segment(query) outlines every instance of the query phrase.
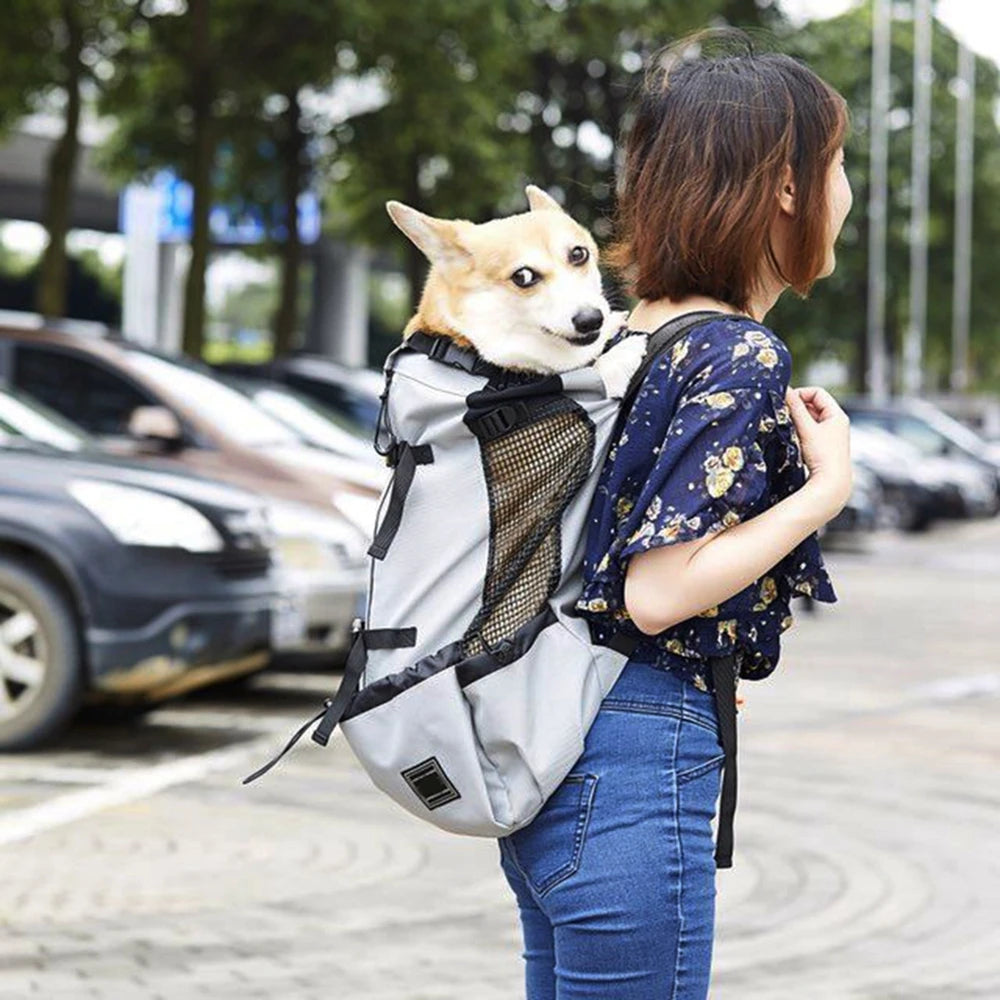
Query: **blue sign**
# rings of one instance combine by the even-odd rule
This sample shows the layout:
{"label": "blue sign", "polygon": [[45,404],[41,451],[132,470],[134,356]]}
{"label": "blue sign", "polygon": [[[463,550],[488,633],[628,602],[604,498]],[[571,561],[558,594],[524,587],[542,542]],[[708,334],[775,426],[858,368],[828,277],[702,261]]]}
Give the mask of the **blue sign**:
{"label": "blue sign", "polygon": [[[210,210],[209,223],[213,243],[235,245],[260,244],[271,239],[279,243],[286,237],[284,223],[272,221],[269,225],[259,207],[245,204],[214,204]],[[186,242],[190,239],[193,208],[193,190],[189,183],[179,178],[170,170],[164,169],[156,174],[151,185],[159,196],[159,210],[157,224],[158,239],[162,242]],[[300,238],[303,243],[313,243],[319,238],[321,230],[321,213],[317,196],[311,190],[298,195],[298,225]],[[124,198],[120,210],[120,228],[124,231]]]}

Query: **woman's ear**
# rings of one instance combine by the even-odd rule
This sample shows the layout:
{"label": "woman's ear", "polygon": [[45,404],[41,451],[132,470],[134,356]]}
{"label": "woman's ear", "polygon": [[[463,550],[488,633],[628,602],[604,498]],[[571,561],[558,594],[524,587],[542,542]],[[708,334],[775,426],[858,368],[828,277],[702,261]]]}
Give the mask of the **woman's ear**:
{"label": "woman's ear", "polygon": [[795,188],[793,176],[790,165],[786,163],[783,171],[780,188],[778,194],[779,203],[781,210],[791,217],[795,216]]}

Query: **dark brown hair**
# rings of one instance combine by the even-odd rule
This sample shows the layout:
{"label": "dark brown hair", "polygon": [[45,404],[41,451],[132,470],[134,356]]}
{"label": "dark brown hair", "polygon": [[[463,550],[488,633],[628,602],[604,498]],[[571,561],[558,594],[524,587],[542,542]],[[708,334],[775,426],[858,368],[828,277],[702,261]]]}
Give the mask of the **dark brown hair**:
{"label": "dark brown hair", "polygon": [[[781,53],[755,53],[750,35],[739,28],[708,28],[680,39],[656,51],[646,69],[634,117],[625,142],[624,164],[619,179],[614,241],[602,256],[622,276],[631,295],[650,300],[700,293],[746,310],[766,256],[776,274],[804,298],[823,268],[828,224],[826,173],[849,128],[849,113],[843,97],[800,61]],[[796,187],[797,220],[783,271],[770,243],[770,228],[779,210],[777,196],[785,163],[790,164]],[[720,41],[718,54],[705,53],[705,42]]]}

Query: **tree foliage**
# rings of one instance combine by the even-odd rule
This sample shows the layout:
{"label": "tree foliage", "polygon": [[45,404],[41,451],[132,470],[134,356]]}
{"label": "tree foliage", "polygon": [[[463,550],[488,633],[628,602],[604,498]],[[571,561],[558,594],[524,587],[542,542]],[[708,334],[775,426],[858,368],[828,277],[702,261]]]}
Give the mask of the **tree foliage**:
{"label": "tree foliage", "polygon": [[[836,272],[818,282],[805,302],[787,291],[769,318],[786,336],[795,356],[815,356],[826,351],[850,362],[854,387],[862,391],[866,357],[866,337],[872,4],[864,4],[837,18],[817,22],[782,39],[784,49],[804,60],[843,94],[852,109],[852,129],[845,150],[855,200],[838,245]],[[957,41],[945,26],[936,21],[932,41],[933,66],[930,182],[928,235],[929,259],[925,361],[928,388],[946,389],[951,350],[954,229]],[[976,66],[971,363],[971,370],[983,388],[1000,386],[1000,361],[996,349],[996,329],[1000,319],[1000,304],[994,295],[994,253],[1000,239],[1000,132],[997,125],[998,72],[994,63],[978,57]],[[886,336],[893,370],[899,371],[903,336],[909,317],[909,246],[914,30],[912,19],[900,19],[892,23],[888,204]]]}

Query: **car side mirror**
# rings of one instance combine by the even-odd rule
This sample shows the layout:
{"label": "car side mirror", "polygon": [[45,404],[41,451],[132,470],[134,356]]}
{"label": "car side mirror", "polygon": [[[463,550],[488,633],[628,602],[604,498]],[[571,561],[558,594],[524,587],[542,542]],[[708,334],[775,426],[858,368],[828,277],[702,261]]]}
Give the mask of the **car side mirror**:
{"label": "car side mirror", "polygon": [[183,440],[183,430],[175,414],[169,408],[159,405],[143,405],[135,408],[128,417],[127,431],[130,436],[138,439],[152,441],[174,448],[179,447]]}

